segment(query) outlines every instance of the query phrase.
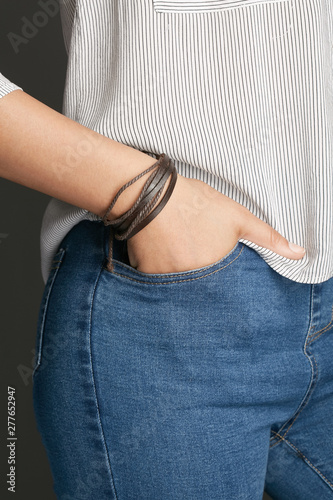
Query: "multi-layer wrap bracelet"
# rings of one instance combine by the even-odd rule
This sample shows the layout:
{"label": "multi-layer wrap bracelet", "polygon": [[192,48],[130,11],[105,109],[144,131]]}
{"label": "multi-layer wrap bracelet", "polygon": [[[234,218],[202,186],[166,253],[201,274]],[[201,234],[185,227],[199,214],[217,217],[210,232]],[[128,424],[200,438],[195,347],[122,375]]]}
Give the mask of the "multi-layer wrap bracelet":
{"label": "multi-layer wrap bracelet", "polygon": [[[114,237],[119,240],[126,240],[132,237],[149,224],[162,210],[170,198],[175,186],[177,178],[177,171],[171,159],[164,153],[160,155],[157,155],[158,161],[122,186],[113,199],[102,219],[103,223],[107,226],[111,226],[107,268],[112,272],[112,255],[113,247],[112,242]],[[141,191],[139,196],[131,208],[114,220],[109,220],[108,218],[112,210],[123,191],[143,176],[152,171]],[[161,196],[165,186],[171,175],[169,184],[162,197]]]}

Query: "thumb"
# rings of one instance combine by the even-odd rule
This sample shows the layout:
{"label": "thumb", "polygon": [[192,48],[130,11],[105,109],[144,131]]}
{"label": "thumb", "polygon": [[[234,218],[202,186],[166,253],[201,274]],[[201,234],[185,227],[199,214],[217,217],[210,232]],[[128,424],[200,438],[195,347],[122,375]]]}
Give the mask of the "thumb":
{"label": "thumb", "polygon": [[246,222],[246,226],[242,228],[240,238],[245,239],[270,250],[280,255],[289,259],[300,260],[305,254],[305,249],[294,243],[290,242],[279,233],[266,223],[252,214],[250,213]]}

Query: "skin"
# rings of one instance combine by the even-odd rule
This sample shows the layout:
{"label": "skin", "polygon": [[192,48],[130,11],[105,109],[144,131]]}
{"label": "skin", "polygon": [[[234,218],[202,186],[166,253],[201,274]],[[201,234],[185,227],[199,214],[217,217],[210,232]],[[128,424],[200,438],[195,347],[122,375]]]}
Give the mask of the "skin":
{"label": "skin", "polygon": [[[139,173],[155,163],[155,159],[135,149],[107,138],[92,131],[46,106],[18,89],[0,100],[0,176],[44,193],[102,216],[120,187]],[[141,231],[128,241],[128,252],[131,265],[141,271],[148,273],[160,273],[184,271],[208,265],[222,258],[234,247],[240,238],[246,239],[290,259],[301,259],[305,253],[304,249],[295,252],[284,237],[241,205],[200,181],[178,176],[176,186],[168,203],[156,218]],[[109,218],[116,218],[130,208],[138,196],[149,174],[148,173],[122,193]]]}

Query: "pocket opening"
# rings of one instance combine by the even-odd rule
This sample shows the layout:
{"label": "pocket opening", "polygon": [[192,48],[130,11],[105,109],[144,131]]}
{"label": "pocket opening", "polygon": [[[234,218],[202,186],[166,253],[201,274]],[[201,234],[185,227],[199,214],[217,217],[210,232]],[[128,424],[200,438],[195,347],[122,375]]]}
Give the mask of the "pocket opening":
{"label": "pocket opening", "polygon": [[281,3],[291,0],[210,0],[206,1],[198,0],[185,0],[180,2],[177,0],[166,1],[168,0],[153,0],[154,10],[158,13],[173,13],[177,14],[188,13],[196,14],[213,12],[217,12],[229,9],[243,8],[255,5],[274,3]]}
{"label": "pocket opening", "polygon": [[114,275],[140,283],[153,284],[169,284],[178,283],[186,281],[192,281],[206,277],[231,265],[236,261],[243,251],[246,245],[238,241],[228,254],[222,257],[217,261],[211,264],[190,270],[170,273],[146,273],[137,270],[128,264],[114,258],[112,259],[113,269],[111,273],[105,266],[105,268],[108,274]]}

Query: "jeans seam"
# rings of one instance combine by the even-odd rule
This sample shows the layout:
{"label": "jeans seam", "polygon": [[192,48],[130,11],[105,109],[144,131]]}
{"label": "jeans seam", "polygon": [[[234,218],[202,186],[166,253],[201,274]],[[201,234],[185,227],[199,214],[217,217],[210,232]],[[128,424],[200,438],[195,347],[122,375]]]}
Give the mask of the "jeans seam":
{"label": "jeans seam", "polygon": [[[312,334],[308,337],[308,340],[307,345],[309,345],[315,340],[319,338],[322,334],[326,332],[333,327],[333,305],[332,307],[332,312],[331,321],[324,327],[320,330]],[[309,341],[310,337],[312,339]]]}
{"label": "jeans seam", "polygon": [[[306,392],[301,402],[298,407],[293,416],[284,423],[277,433],[273,431],[275,435],[279,435],[286,425],[290,422],[290,424],[287,429],[283,434],[282,439],[286,436],[297,419],[306,406],[311,396],[317,381],[318,375],[318,367],[316,359],[314,355],[309,351],[309,354],[307,352],[307,340],[311,329],[310,325],[308,331],[304,344],[303,352],[309,361],[311,366],[311,378]],[[313,307],[314,285],[311,285],[312,290],[311,291],[310,321],[311,326],[313,315]],[[275,441],[270,447],[271,449],[278,444],[281,440],[276,441],[276,436],[272,436],[269,441]],[[316,371],[314,368],[313,363],[309,355],[312,354],[316,367]]]}
{"label": "jeans seam", "polygon": [[286,444],[296,451],[298,456],[302,458],[313,470],[317,472],[320,477],[333,489],[333,483],[331,483],[319,469],[313,465],[311,461],[299,450],[296,446],[283,436],[281,436],[278,432],[272,431],[274,434],[280,438],[278,442],[284,441]]}
{"label": "jeans seam", "polygon": [[[282,437],[284,438],[290,430],[293,425],[306,406],[314,389],[318,376],[318,367],[317,362],[314,355],[312,354],[314,360],[316,365],[315,378],[312,376],[310,385],[305,397],[305,398],[301,404],[301,406],[296,414],[293,419],[289,426],[285,432]],[[280,441],[276,441],[271,447],[272,448],[277,445]],[[279,431],[279,434],[282,429],[283,429],[284,425]],[[314,371],[313,369],[312,373],[313,375]],[[313,368],[312,361],[311,363],[311,364]]]}
{"label": "jeans seam", "polygon": [[104,449],[107,459],[108,468],[109,468],[111,488],[114,494],[116,500],[118,499],[115,487],[110,458],[108,450],[106,443],[105,436],[101,419],[100,412],[97,395],[94,373],[93,367],[92,356],[91,338],[92,330],[92,313],[96,290],[100,279],[103,268],[103,265],[102,265],[97,277],[94,287],[90,306],[89,327],[89,348],[90,362],[91,374],[93,385],[93,389],[94,393],[99,425],[103,443]]}
{"label": "jeans seam", "polygon": [[[226,268],[236,261],[243,251],[245,246],[243,246],[236,257],[230,262],[226,265],[216,270],[198,277],[185,279],[181,280],[182,279],[172,281],[152,282],[151,281],[139,280],[129,276],[113,271],[110,273],[130,280],[141,284],[154,285],[167,285],[185,282],[194,281],[208,277]],[[193,273],[190,272],[187,276],[190,274],[195,274],[201,271],[193,271]]]}
{"label": "jeans seam", "polygon": [[36,363],[32,373],[32,377],[34,377],[41,364],[42,352],[42,347],[44,338],[44,334],[45,324],[50,296],[52,291],[54,282],[56,278],[66,250],[65,248],[60,248],[55,255],[58,255],[61,251],[61,259],[52,263],[58,263],[57,266],[50,268],[55,271],[50,282],[44,304],[44,308],[41,325],[40,326],[40,334],[39,339],[38,350],[36,358]]}

